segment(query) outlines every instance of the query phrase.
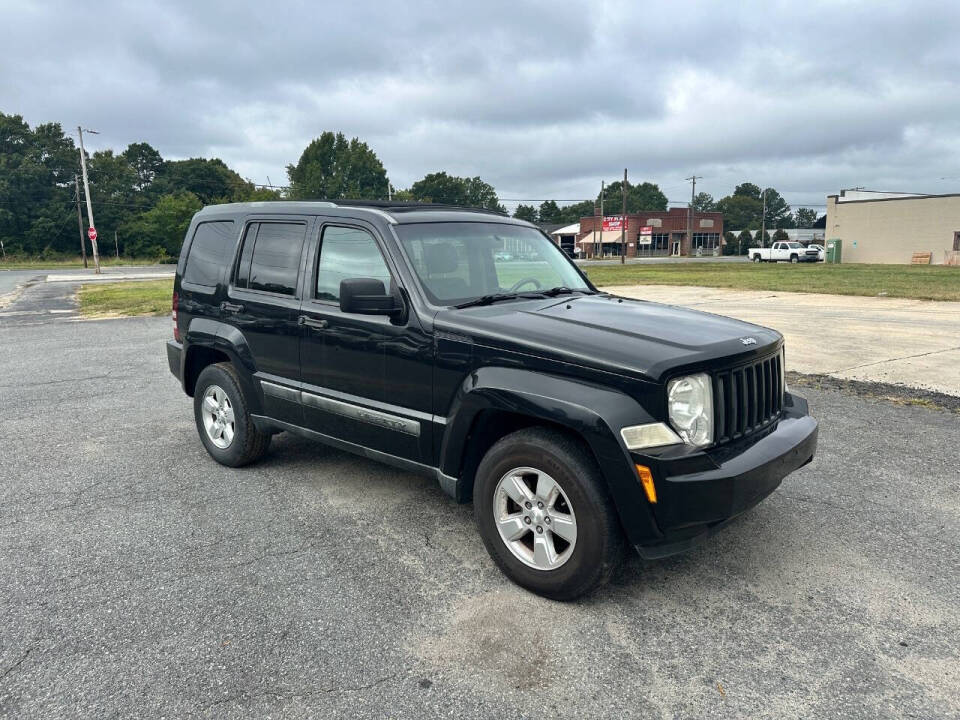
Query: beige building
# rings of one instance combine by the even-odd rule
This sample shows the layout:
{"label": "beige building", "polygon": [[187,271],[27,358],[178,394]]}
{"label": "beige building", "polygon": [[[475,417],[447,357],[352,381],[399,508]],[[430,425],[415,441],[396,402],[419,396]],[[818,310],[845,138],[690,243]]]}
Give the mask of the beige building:
{"label": "beige building", "polygon": [[930,252],[932,264],[956,263],[956,258],[960,253],[960,194],[940,195],[921,195],[864,191],[844,191],[839,195],[827,196],[826,240],[842,239],[842,261],[853,263],[910,263],[914,253]]}

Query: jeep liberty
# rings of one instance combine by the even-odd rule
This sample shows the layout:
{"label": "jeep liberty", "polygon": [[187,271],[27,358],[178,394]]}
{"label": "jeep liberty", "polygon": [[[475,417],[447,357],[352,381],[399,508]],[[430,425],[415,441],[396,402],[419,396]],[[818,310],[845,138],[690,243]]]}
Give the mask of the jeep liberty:
{"label": "jeep liberty", "polygon": [[770,494],[788,474],[813,460],[818,430],[804,399],[788,391],[784,378],[783,336],[773,330],[702,312],[613,296],[597,289],[559,247],[534,225],[491,212],[452,207],[359,201],[228,203],[201,209],[190,224],[177,266],[173,297],[173,339],[166,344],[169,367],[193,402],[199,438],[215,461],[236,468],[266,454],[273,435],[287,431],[433,478],[456,502],[472,502],[479,533],[494,562],[517,584],[550,598],[570,600],[609,579],[628,545],[647,558],[663,557],[692,548]]}

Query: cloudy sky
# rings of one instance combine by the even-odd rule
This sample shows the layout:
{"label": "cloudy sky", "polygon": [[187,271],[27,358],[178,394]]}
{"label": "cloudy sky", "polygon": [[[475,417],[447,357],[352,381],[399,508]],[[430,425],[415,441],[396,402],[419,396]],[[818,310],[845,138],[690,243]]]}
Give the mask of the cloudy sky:
{"label": "cloudy sky", "polygon": [[307,142],[326,129],[366,140],[381,158],[395,187],[404,187],[432,170],[485,178],[504,199],[594,198],[601,179],[615,180],[627,166],[631,179],[657,181],[672,201],[689,197],[688,175],[704,176],[697,186],[719,198],[743,180],[778,188],[793,205],[823,206],[825,195],[845,187],[930,192],[960,192],[960,4],[954,0],[790,2],[535,2],[488,0],[469,2],[258,2],[244,9],[242,2],[39,2],[0,0],[5,45],[0,70],[0,111],[23,115],[30,124],[53,121],[101,130],[90,142],[93,150],[147,140],[167,158],[218,156],[256,183],[286,184],[285,165],[296,161]]}

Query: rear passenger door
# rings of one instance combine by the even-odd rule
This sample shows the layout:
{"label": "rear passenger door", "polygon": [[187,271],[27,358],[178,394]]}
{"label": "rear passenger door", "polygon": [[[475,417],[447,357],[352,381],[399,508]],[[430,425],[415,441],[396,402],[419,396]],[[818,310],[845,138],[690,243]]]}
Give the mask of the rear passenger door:
{"label": "rear passenger door", "polygon": [[300,327],[298,321],[300,303],[298,282],[310,220],[305,217],[285,216],[281,218],[248,218],[228,288],[227,299],[221,306],[222,319],[235,328],[249,349],[256,367],[256,374],[264,391],[264,411],[272,417],[298,425],[302,424],[302,411],[296,395],[289,387],[298,384]]}

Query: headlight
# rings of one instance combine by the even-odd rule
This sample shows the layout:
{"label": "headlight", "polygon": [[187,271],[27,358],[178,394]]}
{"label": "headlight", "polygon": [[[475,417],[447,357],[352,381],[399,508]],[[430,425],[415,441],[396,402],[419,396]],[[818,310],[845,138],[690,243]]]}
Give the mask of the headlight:
{"label": "headlight", "polygon": [[700,447],[710,444],[713,440],[713,403],[711,378],[706,372],[670,380],[667,387],[668,399],[668,411],[670,422],[679,435],[686,443]]}

